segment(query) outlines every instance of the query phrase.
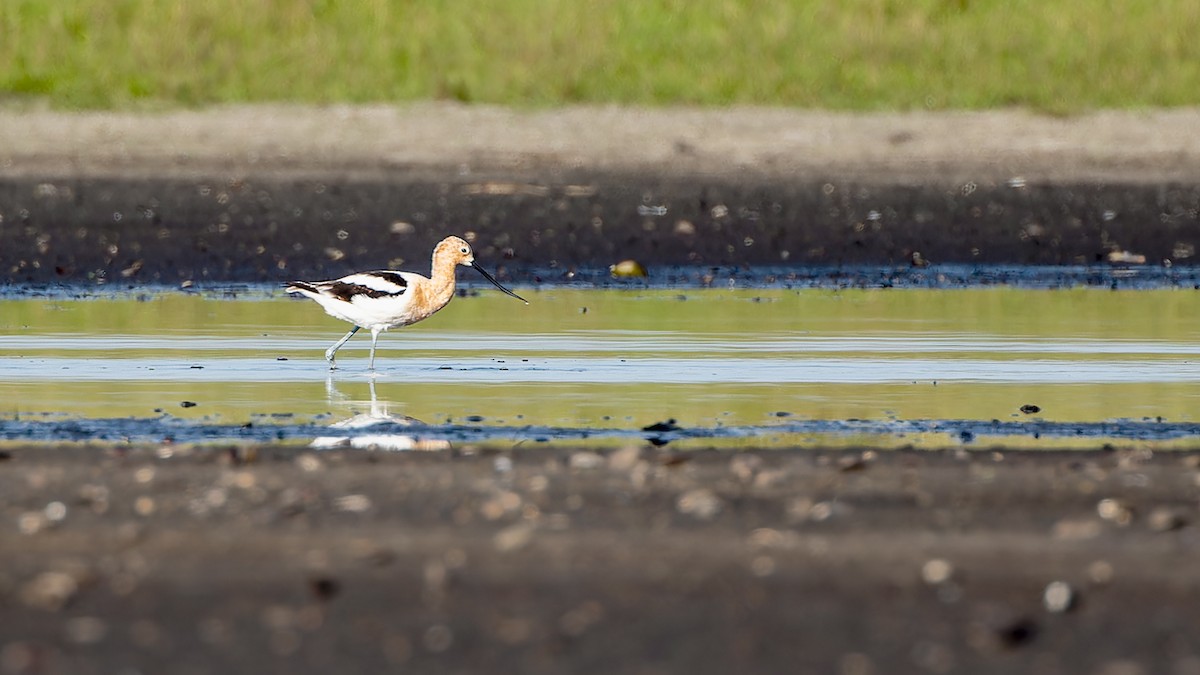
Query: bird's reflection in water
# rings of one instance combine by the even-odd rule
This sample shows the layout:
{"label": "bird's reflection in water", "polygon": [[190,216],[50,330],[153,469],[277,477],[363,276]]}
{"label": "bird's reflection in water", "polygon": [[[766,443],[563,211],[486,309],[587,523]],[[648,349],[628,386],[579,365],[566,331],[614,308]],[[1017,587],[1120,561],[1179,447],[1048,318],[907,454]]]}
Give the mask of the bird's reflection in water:
{"label": "bird's reflection in water", "polygon": [[[419,420],[408,416],[388,414],[386,401],[380,401],[377,396],[375,378],[369,379],[370,402],[369,411],[329,425],[331,430],[337,430],[336,434],[316,437],[309,446],[317,449],[354,448],[394,451],[431,451],[450,450],[450,441],[438,439],[423,439],[416,435],[403,433],[403,427],[424,424]],[[326,388],[330,404],[353,406],[356,402],[349,400],[337,390],[331,377],[326,379]]]}

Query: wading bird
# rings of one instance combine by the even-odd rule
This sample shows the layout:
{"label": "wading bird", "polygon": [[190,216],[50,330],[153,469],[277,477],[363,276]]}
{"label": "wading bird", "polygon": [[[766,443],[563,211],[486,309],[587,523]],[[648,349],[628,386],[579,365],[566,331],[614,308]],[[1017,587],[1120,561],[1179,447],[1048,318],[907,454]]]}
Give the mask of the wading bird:
{"label": "wading bird", "polygon": [[430,316],[447,305],[454,296],[456,283],[455,272],[457,264],[472,267],[503,292],[528,304],[526,300],[502,285],[490,274],[476,263],[470,245],[460,237],[450,236],[438,243],[433,252],[430,278],[411,272],[391,271],[387,270],[356,273],[335,280],[314,282],[294,281],[286,285],[286,292],[301,294],[315,300],[329,315],[353,324],[353,328],[324,353],[331,369],[336,369],[335,354],[360,328],[370,329],[372,337],[369,367],[373,371],[377,339],[380,333],[391,328],[410,325]]}

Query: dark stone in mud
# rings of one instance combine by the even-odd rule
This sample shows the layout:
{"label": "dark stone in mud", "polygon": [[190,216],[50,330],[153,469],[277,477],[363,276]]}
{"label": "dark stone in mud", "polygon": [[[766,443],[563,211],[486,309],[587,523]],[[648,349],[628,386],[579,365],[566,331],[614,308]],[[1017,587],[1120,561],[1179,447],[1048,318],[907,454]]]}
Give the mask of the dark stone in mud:
{"label": "dark stone in mud", "polygon": [[328,601],[335,597],[341,589],[341,585],[337,580],[330,577],[317,577],[309,580],[309,588],[313,596],[317,599],[323,601]]}
{"label": "dark stone in mud", "polygon": [[1021,413],[1028,414],[1034,414],[1038,413],[1042,410],[1039,406],[1031,404],[1025,404],[1027,405],[1022,405],[1019,409]]}
{"label": "dark stone in mud", "polygon": [[649,425],[642,428],[643,431],[658,432],[665,432],[676,431],[680,429],[673,417],[664,422],[657,422]]}
{"label": "dark stone in mud", "polygon": [[891,183],[877,179],[814,179],[659,176],[646,173],[526,172],[518,183],[426,171],[396,172],[395,177],[294,179],[268,172],[235,180],[168,177],[155,179],[7,177],[0,185],[0,281],[41,283],[106,280],[110,282],[259,281],[336,277],[353,270],[395,266],[424,270],[434,243],[449,233],[471,234],[479,259],[505,277],[535,268],[557,270],[565,277],[574,267],[602,268],[631,257],[649,265],[825,265],[951,263],[1064,265],[1106,263],[1112,251],[1126,251],[1151,263],[1189,263],[1200,243],[1200,186],[1189,184],[1052,183],[1011,185],[1003,181]]}
{"label": "dark stone in mud", "polygon": [[1035,640],[1039,632],[1036,622],[1027,618],[1022,618],[997,628],[997,634],[1003,646],[1010,648],[1024,647]]}

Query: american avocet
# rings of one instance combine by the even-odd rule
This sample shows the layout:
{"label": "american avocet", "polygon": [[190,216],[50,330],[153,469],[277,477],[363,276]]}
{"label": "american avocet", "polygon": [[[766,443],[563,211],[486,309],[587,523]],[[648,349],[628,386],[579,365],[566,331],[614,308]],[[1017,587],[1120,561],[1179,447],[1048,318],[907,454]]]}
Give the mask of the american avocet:
{"label": "american avocet", "polygon": [[528,304],[525,300],[501,284],[490,274],[476,263],[470,245],[459,237],[451,236],[442,240],[433,250],[431,278],[416,273],[384,270],[356,273],[335,280],[314,282],[294,281],[287,285],[286,292],[303,294],[320,304],[329,315],[353,324],[353,328],[324,353],[331,369],[336,368],[335,353],[361,328],[368,328],[373,336],[368,369],[373,370],[377,339],[380,333],[391,328],[410,325],[429,317],[448,304],[455,294],[455,272],[457,264],[472,267],[503,292]]}

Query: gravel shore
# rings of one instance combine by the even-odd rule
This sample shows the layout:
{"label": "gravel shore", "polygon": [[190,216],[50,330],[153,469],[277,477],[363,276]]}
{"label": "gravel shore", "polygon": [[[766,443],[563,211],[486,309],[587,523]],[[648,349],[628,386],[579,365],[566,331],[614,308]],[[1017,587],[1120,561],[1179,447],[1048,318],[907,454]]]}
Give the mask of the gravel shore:
{"label": "gravel shore", "polygon": [[9,449],[0,471],[6,525],[0,532],[0,665],[14,673],[217,672],[373,672],[402,668],[418,672],[649,673],[1195,672],[1200,663],[1200,573],[1196,565],[1198,455],[1121,450],[1070,453],[787,450],[677,453],[635,446],[607,452],[554,448],[413,453],[328,452],[316,454],[294,448],[107,448],[69,446]]}
{"label": "gravel shore", "polygon": [[728,110],[581,108],[539,112],[428,103],[411,107],[327,108],[252,107],[166,113],[106,113],[0,111],[0,282],[95,282],[269,281],[327,276],[414,259],[423,264],[433,243],[450,232],[469,235],[483,259],[500,259],[516,277],[535,269],[601,268],[630,257],[649,265],[866,265],[925,263],[1084,265],[1116,261],[1146,264],[1192,264],[1200,234],[1200,110],[1099,113],[1065,119],[1020,112],[844,114],[755,109]]}

